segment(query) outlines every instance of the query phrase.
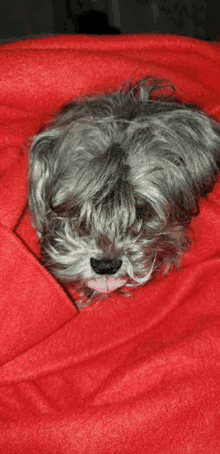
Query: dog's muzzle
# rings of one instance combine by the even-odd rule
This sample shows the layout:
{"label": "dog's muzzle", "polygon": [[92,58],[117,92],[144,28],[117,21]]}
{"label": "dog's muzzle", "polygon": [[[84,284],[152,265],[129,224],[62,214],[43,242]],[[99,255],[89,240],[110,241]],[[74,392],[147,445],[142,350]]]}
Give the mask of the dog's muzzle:
{"label": "dog's muzzle", "polygon": [[100,276],[95,279],[87,280],[87,286],[93,289],[100,293],[107,293],[112,292],[126,284],[127,279],[121,278],[115,278],[110,276],[114,274],[121,268],[122,264],[122,259],[97,259],[91,258],[90,261],[91,268]]}
{"label": "dog's muzzle", "polygon": [[122,264],[122,260],[120,259],[96,259],[92,258],[91,257],[90,262],[92,268],[97,274],[102,275],[108,274],[109,275],[115,274],[120,268]]}

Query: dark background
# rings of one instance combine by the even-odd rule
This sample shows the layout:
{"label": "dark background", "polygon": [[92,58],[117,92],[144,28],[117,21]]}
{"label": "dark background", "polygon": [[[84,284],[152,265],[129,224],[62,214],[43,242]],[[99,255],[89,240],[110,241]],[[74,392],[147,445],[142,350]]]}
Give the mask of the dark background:
{"label": "dark background", "polygon": [[122,34],[145,33],[167,33],[193,37],[206,40],[216,40],[220,36],[219,13],[219,6],[217,1],[211,0],[208,3],[204,0],[182,0],[176,1],[164,0],[41,0],[1,0],[0,9],[0,43],[24,37],[71,33],[104,34]]}

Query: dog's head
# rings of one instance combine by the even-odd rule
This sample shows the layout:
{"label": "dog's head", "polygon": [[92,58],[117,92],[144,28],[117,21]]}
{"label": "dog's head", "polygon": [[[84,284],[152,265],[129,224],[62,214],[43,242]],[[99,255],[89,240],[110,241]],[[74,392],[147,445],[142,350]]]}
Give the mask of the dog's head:
{"label": "dog's head", "polygon": [[58,113],[55,119],[33,139],[30,154],[29,189],[29,203],[32,219],[40,239],[43,263],[58,280],[71,284],[78,282],[83,294],[81,299],[85,304],[96,296],[146,283],[158,270],[168,271],[171,265],[179,265],[182,253],[187,249],[189,242],[187,231],[191,218],[198,214],[200,197],[206,196],[212,189],[215,182],[220,156],[220,137],[218,124],[197,108],[179,102],[173,97],[152,97],[154,90],[164,90],[164,82],[149,77],[142,80],[132,88],[123,88],[111,94],[96,95],[66,104]]}

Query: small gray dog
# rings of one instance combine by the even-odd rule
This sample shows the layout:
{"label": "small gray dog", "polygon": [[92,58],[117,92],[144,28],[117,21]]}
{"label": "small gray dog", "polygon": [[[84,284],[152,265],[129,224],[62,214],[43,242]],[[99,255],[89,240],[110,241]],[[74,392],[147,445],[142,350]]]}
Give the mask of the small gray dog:
{"label": "small gray dog", "polygon": [[[134,85],[127,83],[114,93],[95,95],[68,102],[30,143],[29,206],[33,224],[38,234],[42,250],[42,262],[55,277],[65,285],[77,285],[78,297],[76,304],[80,307],[101,296],[106,297],[109,292],[129,293],[128,288],[143,285],[157,273],[165,273],[173,266],[180,266],[182,253],[188,249],[190,242],[189,227],[191,218],[199,213],[199,200],[212,190],[217,177],[220,158],[220,129],[218,123],[195,106],[178,101],[175,97],[175,89],[169,82],[148,76]],[[164,95],[166,89],[171,89],[172,94]]]}

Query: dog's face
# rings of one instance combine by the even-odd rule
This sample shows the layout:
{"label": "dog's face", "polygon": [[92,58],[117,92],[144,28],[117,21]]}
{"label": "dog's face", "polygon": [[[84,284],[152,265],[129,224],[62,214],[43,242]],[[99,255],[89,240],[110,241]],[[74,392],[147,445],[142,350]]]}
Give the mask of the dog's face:
{"label": "dog's face", "polygon": [[29,204],[33,222],[40,239],[43,263],[59,281],[71,284],[77,283],[81,289],[81,296],[78,303],[86,304],[99,294],[103,295],[116,290],[124,291],[129,287],[144,284],[158,271],[167,272],[173,264],[178,266],[183,252],[187,249],[189,241],[187,232],[191,217],[198,214],[199,198],[206,195],[212,188],[216,177],[220,146],[219,126],[203,113],[196,109],[167,98],[149,99],[150,94],[157,85],[151,78],[146,78],[129,91],[120,91],[107,95],[94,96],[65,106],[47,128],[34,138],[30,154],[29,191]]}

